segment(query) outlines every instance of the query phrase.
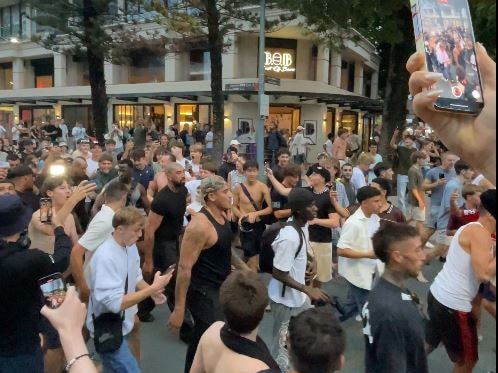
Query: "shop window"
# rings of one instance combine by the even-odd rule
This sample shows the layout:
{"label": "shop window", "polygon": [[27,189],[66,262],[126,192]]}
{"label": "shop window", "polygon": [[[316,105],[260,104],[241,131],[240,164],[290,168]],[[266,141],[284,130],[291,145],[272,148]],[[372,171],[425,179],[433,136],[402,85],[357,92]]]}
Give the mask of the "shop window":
{"label": "shop window", "polygon": [[191,125],[195,123],[204,124],[210,124],[212,121],[211,105],[207,104],[203,105],[191,104],[180,104],[176,106],[176,122],[178,122],[183,129],[183,125]]}
{"label": "shop window", "polygon": [[160,128],[165,124],[165,110],[164,105],[114,105],[114,121],[118,123],[120,127],[125,127],[132,128],[138,120],[142,120],[149,124],[151,122]]}
{"label": "shop window", "polygon": [[300,108],[296,107],[286,106],[270,106],[270,114],[265,121],[265,127],[268,128],[272,125],[276,124],[280,130],[286,133],[290,136],[292,136],[297,128],[300,124]]}
{"label": "shop window", "polygon": [[358,113],[350,111],[343,111],[340,123],[340,127],[342,127],[349,130],[350,134],[354,131],[358,130]]}
{"label": "shop window", "polygon": [[95,127],[94,123],[92,110],[91,106],[85,105],[63,105],[62,108],[62,117],[69,126],[70,134],[72,129],[77,122],[81,123],[86,130],[87,134],[91,135],[95,133]]}

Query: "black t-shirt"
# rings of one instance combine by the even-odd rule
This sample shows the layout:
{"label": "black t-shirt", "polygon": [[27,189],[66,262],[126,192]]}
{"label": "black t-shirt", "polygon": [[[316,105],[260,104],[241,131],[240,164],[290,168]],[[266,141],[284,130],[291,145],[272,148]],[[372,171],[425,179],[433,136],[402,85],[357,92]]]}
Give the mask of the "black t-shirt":
{"label": "black t-shirt", "polygon": [[236,165],[233,163],[228,162],[224,162],[220,167],[218,174],[220,176],[226,180],[227,182],[228,178],[228,175],[233,171],[236,169]]}
{"label": "black t-shirt", "polygon": [[[288,203],[288,197],[282,195],[277,192],[278,191],[274,189],[272,190],[271,191],[271,197],[273,210],[274,212],[288,209],[287,205]],[[271,222],[275,224],[278,220],[273,213],[271,216],[272,217]],[[285,221],[288,219],[281,219]]]}
{"label": "black t-shirt", "polygon": [[396,169],[397,174],[402,175],[408,175],[408,171],[412,165],[411,156],[413,153],[417,151],[417,149],[413,148],[407,148],[403,146],[399,146],[396,150],[398,155],[399,160],[397,170]]}
{"label": "black t-shirt", "polygon": [[[331,202],[330,197],[330,192],[328,188],[321,194],[314,193],[312,188],[308,188],[313,192],[315,202],[318,209],[317,218],[320,219],[329,219],[329,215],[336,212]],[[332,232],[331,228],[324,227],[315,225],[309,227],[310,242],[323,243],[332,243]]]}
{"label": "black t-shirt", "polygon": [[168,187],[163,188],[155,197],[151,206],[151,211],[163,217],[161,224],[155,233],[155,242],[168,241],[175,241],[179,239],[184,220],[184,216],[186,211],[188,191],[185,186],[180,186],[175,193]]}
{"label": "black t-shirt", "polygon": [[426,353],[424,347],[425,336],[424,325],[424,319],[411,295],[402,291],[403,290],[382,278],[370,294],[363,314],[365,327],[364,332],[366,343],[366,373],[428,373],[428,365]]}
{"label": "black t-shirt", "polygon": [[[51,138],[52,142],[54,142],[56,141],[58,137],[62,136],[62,130],[54,125],[50,124],[47,124],[43,129],[45,132],[50,133],[55,133],[53,134],[47,135]],[[59,134],[60,132],[60,136]]]}

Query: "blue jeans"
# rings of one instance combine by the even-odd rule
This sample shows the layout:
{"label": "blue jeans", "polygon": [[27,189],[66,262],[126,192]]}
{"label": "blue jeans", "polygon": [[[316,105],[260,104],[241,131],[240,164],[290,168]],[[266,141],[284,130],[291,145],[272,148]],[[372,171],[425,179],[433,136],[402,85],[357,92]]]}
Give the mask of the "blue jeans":
{"label": "blue jeans", "polygon": [[141,373],[140,369],[128,346],[128,336],[123,338],[123,343],[117,351],[110,353],[103,353],[99,354],[102,360],[103,368],[103,373]]}
{"label": "blue jeans", "polygon": [[31,354],[18,355],[13,357],[4,357],[0,356],[0,372],[11,373],[44,373],[44,367],[43,356],[41,348],[37,347],[35,352]]}
{"label": "blue jeans", "polygon": [[406,215],[407,211],[407,189],[409,181],[409,179],[407,175],[397,175],[397,187],[398,207],[400,208],[404,215]]}
{"label": "blue jeans", "polygon": [[356,287],[356,286],[348,282],[347,281],[348,290],[347,301],[343,305],[342,303],[343,313],[339,318],[341,322],[343,322],[357,315],[362,313],[362,310],[367,300],[370,291]]}

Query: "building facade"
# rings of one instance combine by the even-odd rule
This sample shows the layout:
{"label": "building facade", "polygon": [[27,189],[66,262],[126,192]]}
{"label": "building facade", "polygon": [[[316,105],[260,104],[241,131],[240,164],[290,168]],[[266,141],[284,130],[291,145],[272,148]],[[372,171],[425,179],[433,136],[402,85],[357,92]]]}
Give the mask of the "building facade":
{"label": "building facade", "polygon": [[[334,133],[341,126],[357,131],[367,141],[377,114],[381,112],[381,103],[378,99],[379,58],[374,45],[363,39],[360,43],[346,42],[345,48],[339,52],[322,45],[315,45],[312,39],[304,33],[297,20],[279,31],[266,35],[265,74],[272,80],[264,87],[270,98],[270,113],[266,120],[267,125],[274,123],[292,135],[299,124],[306,128],[306,134],[320,151],[329,133]],[[14,0],[0,0],[0,123],[24,122],[29,125],[38,125],[63,118],[70,126],[80,121],[92,133],[92,121],[88,67],[85,61],[72,56],[49,51],[30,41],[32,36],[47,31],[25,18],[25,13],[30,11]],[[177,122],[182,126],[196,122],[202,124],[211,123],[210,60],[207,48],[198,47],[179,53],[149,53],[137,54],[129,65],[114,65],[106,62],[105,75],[109,99],[108,122],[130,127],[139,119],[151,120],[161,127]],[[223,56],[223,75],[225,91],[225,140],[227,144],[238,134],[244,144],[255,142],[254,129],[259,119],[258,102],[258,35],[253,32],[235,32],[226,39],[228,46]]]}

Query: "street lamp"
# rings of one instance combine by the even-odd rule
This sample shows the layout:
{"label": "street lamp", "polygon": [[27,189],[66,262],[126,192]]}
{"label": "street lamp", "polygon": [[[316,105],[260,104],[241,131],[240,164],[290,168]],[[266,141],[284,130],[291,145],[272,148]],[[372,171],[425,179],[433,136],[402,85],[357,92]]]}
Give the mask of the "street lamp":
{"label": "street lamp", "polygon": [[8,38],[7,38],[0,36],[0,40],[1,40],[14,44],[18,44],[20,43],[20,39],[18,37],[12,36]]}
{"label": "street lamp", "polygon": [[266,0],[260,0],[260,21],[259,44],[259,94],[258,92],[259,100],[259,120],[257,128],[257,161],[260,167],[260,176],[261,180],[265,180],[264,159],[264,123],[265,125],[264,107],[268,105],[265,95],[265,50],[266,42],[265,44],[266,30]]}

